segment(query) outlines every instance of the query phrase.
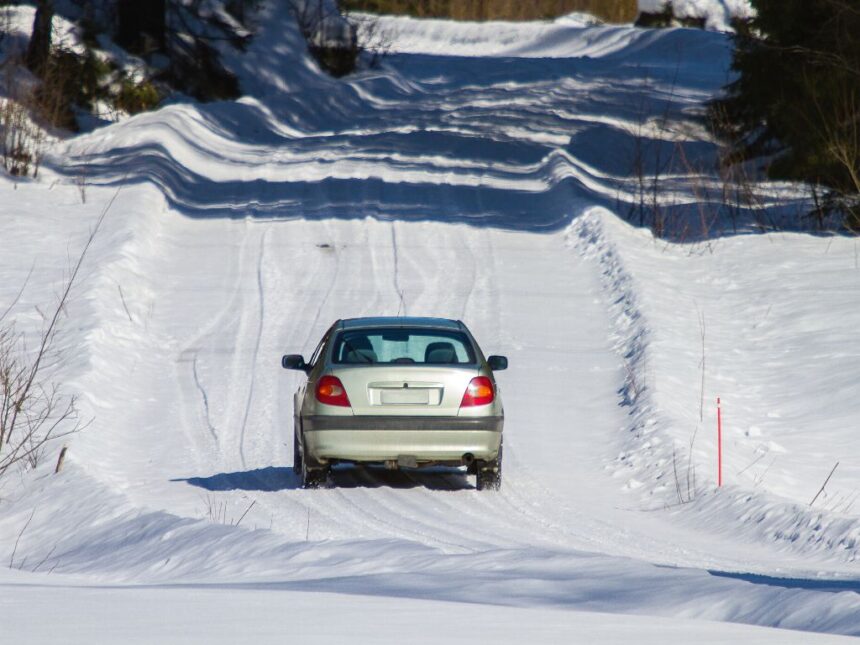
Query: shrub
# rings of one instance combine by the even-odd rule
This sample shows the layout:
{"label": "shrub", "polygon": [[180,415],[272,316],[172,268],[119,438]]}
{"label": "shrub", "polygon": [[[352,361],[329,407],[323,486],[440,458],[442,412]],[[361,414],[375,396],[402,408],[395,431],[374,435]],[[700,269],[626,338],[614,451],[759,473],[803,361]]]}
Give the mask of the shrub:
{"label": "shrub", "polygon": [[27,109],[20,103],[11,99],[7,99],[0,103],[0,156],[4,170],[12,176],[37,176],[39,167],[41,161],[44,138],[44,132],[30,119]]}
{"label": "shrub", "polygon": [[147,81],[136,83],[130,79],[123,79],[120,86],[120,89],[113,101],[115,107],[130,114],[135,114],[154,109],[159,104],[161,97],[157,89],[151,82]]}
{"label": "shrub", "polygon": [[110,65],[99,58],[88,48],[81,54],[65,48],[56,48],[51,53],[45,66],[41,79],[41,83],[35,93],[36,108],[42,118],[54,126],[77,131],[75,108],[91,110],[96,102],[109,98],[108,85],[113,70]]}

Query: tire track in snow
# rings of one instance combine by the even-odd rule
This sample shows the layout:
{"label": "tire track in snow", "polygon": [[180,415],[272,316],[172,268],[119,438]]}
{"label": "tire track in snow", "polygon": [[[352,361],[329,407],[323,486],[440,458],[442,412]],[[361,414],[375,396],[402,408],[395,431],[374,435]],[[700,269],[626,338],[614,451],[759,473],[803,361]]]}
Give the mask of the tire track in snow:
{"label": "tire track in snow", "polygon": [[[376,473],[371,469],[357,468],[337,471],[336,476],[340,484],[335,495],[315,495],[304,492],[299,494],[306,498],[306,505],[324,513],[331,523],[342,530],[345,522],[374,535],[391,535],[415,540],[442,548],[447,551],[464,549],[474,551],[478,546],[496,543],[491,531],[482,531],[478,540],[463,539],[464,532],[457,523],[440,533],[440,526],[447,526],[435,512],[426,516],[416,514],[412,503],[417,495],[426,500],[422,507],[430,506],[439,493],[419,489],[409,492],[390,487],[389,473]],[[372,235],[369,243],[354,246],[360,253],[349,255],[353,260],[364,261],[370,259],[374,267],[375,297],[371,302],[361,298],[361,314],[378,314],[379,297],[392,275],[392,265],[388,263],[387,268],[379,267],[373,261],[373,250],[382,246],[372,242]],[[428,265],[420,254],[430,252],[436,253],[439,249],[422,244],[415,246],[414,252],[419,255],[412,264],[417,271]],[[358,279],[367,272],[351,270],[347,275],[350,282]],[[346,293],[357,294],[361,290],[351,289],[349,283],[341,286]],[[431,293],[437,301],[446,292],[434,288]],[[447,235],[451,234],[445,226],[432,231]],[[401,262],[398,266],[398,277],[402,281],[404,267]],[[419,239],[423,241],[427,233],[422,226]],[[403,245],[397,235],[394,240],[399,250]],[[370,232],[381,231],[376,224],[371,224]],[[449,516],[456,516],[459,512],[457,508],[452,508]],[[407,476],[400,474],[407,481],[413,481]],[[293,499],[296,495],[292,493],[285,494]],[[370,255],[360,249],[370,249]],[[463,492],[468,495],[472,489],[467,489]],[[463,487],[451,485],[455,490]],[[426,276],[421,273],[422,283]],[[445,477],[446,482],[450,482],[450,477]],[[446,302],[451,298],[445,294]],[[464,291],[455,289],[456,294]],[[326,510],[321,509],[321,501]]]}
{"label": "tire track in snow", "polygon": [[393,278],[393,282],[395,290],[399,297],[399,304],[396,316],[408,316],[404,293],[400,285],[398,247],[396,233],[396,222],[392,221],[391,226],[391,239],[393,258],[394,269]]}
{"label": "tire track in snow", "polygon": [[[489,495],[477,494],[470,490],[462,491],[470,497],[448,498],[427,490],[428,504],[435,503],[447,505],[451,512],[442,514],[445,518],[466,516],[475,520],[462,523],[462,534],[489,544],[499,545],[498,534],[510,536],[503,543],[526,545],[534,543],[535,539],[531,531],[522,527],[542,526],[541,539],[555,545],[569,546],[572,538],[578,537],[579,533],[566,524],[550,520],[553,515],[558,515],[558,506],[546,510],[539,504],[531,503],[527,497],[519,494],[520,486],[524,483],[518,474],[510,474],[500,492]],[[471,327],[483,327],[485,331],[498,330],[488,340],[482,340],[482,344],[501,342],[505,335],[503,309],[497,282],[499,273],[492,229],[469,229],[465,235],[455,235],[469,255],[471,271],[461,272],[468,276],[470,287],[462,297],[464,316],[471,303],[478,301],[472,308],[476,319],[468,321]],[[507,441],[507,463],[513,462],[520,468],[512,442]],[[599,546],[595,540],[588,540],[587,545],[591,547]],[[477,256],[486,257],[486,261],[479,266]],[[479,243],[482,247],[480,251],[474,251]]]}
{"label": "tire track in snow", "polygon": [[[401,538],[410,536],[423,544],[442,548],[448,552],[463,553],[475,553],[479,550],[465,545],[462,540],[452,541],[439,536],[439,524],[420,521],[415,517],[414,513],[410,516],[396,510],[384,502],[386,494],[364,494],[361,499],[354,499],[355,495],[341,489],[335,489],[339,500],[344,504],[353,508],[353,515],[361,518],[378,531],[380,526],[387,527],[389,534]],[[377,487],[365,492],[377,491],[385,492],[386,485],[372,475],[367,469],[363,469]],[[455,530],[447,530],[444,535],[457,535]]]}
{"label": "tire track in snow", "polygon": [[[546,500],[555,497],[545,495],[548,491],[541,486],[523,470],[527,466],[517,459],[516,445],[509,433],[506,442],[506,453],[507,475],[501,491],[490,496],[478,496],[481,511],[475,511],[471,504],[463,504],[460,511],[486,520],[488,511],[508,533],[518,535],[523,544],[533,543],[534,539],[528,530],[522,535],[522,526],[541,526],[541,539],[552,544],[570,547],[572,539],[591,548],[599,548],[599,541],[586,539],[583,544],[582,532],[571,527],[580,525],[581,518],[576,517],[566,522],[554,521],[550,518],[564,515],[565,506],[554,501],[549,508],[533,500]],[[476,253],[472,237],[466,237],[465,247],[469,250],[473,272],[473,287],[467,294],[463,304],[464,315],[471,302],[476,301],[472,309],[475,317],[469,324],[482,327],[488,332],[497,331],[487,339],[482,340],[482,344],[512,343],[505,326],[503,301],[498,287],[499,267],[496,248],[493,240],[494,230],[482,228],[480,238],[483,248]],[[522,494],[521,489],[526,486],[536,494],[530,496]],[[481,272],[476,260],[478,256],[486,258]]]}
{"label": "tire track in snow", "polygon": [[218,443],[218,433],[211,420],[209,402],[207,393],[201,382],[198,372],[198,365],[199,351],[195,351],[192,366],[192,370],[195,384],[201,394],[204,411],[204,418],[208,429],[212,437],[216,444]]}
{"label": "tire track in snow", "polygon": [[[539,475],[540,465],[521,460],[517,448],[518,433],[511,429],[505,435],[505,482],[495,500],[494,511],[508,518],[511,526],[539,526],[541,537],[551,544],[567,548],[576,547],[599,552],[613,551],[609,545],[617,540],[618,526],[585,514],[546,485]],[[486,235],[486,248],[480,253],[488,258],[487,264],[490,268],[481,281],[483,287],[476,293],[480,304],[473,309],[482,316],[481,323],[488,329],[498,329],[496,336],[489,341],[511,346],[518,345],[518,340],[510,334],[505,323],[504,311],[515,311],[515,306],[498,287],[500,276],[500,263],[505,264],[504,252],[500,258],[494,236],[505,235],[491,230]]]}
{"label": "tire track in snow", "polygon": [[248,393],[240,431],[239,450],[240,458],[243,468],[247,468],[245,453],[245,440],[247,423],[251,408],[255,390],[256,374],[256,368],[263,331],[263,324],[265,316],[265,295],[262,274],[262,268],[264,259],[266,240],[271,228],[267,227],[261,236],[257,262],[257,283],[259,303],[259,319],[255,344],[251,361],[251,372],[249,381]]}
{"label": "tire track in snow", "polygon": [[[284,297],[269,298],[271,305],[265,308],[264,328],[277,330],[272,344],[280,348],[305,347],[312,341],[316,344],[315,330],[337,282],[341,269],[338,241],[327,222],[304,227],[296,223],[276,222],[268,225],[274,230],[267,240],[265,259],[269,260],[260,264],[268,267],[265,280],[257,279],[270,294],[283,294]],[[292,492],[295,481],[291,472],[283,490],[254,495],[255,505],[253,516],[267,518],[270,524],[269,528],[292,539],[301,539],[305,536],[304,519],[311,510],[307,497]],[[292,395],[295,387],[292,379],[273,376],[270,394],[273,398],[271,418],[264,420],[271,439],[263,458],[274,460],[273,467],[282,468],[292,465]],[[282,257],[276,249],[286,242],[290,247],[287,257],[305,254],[302,263],[276,261],[271,259]],[[321,298],[314,300],[315,286],[328,284]],[[253,386],[255,391],[262,387],[258,378]],[[256,393],[258,401],[268,390]],[[297,522],[301,522],[301,529],[296,529]],[[335,523],[336,518],[332,515],[331,522]],[[320,508],[312,507],[319,514]],[[284,374],[278,369],[276,374]]]}
{"label": "tire track in snow", "polygon": [[[330,322],[323,319],[332,308],[331,318],[341,317],[341,311],[345,309],[357,315],[377,315],[383,302],[382,293],[391,276],[390,263],[383,272],[379,270],[374,260],[377,255],[374,250],[385,248],[385,257],[390,258],[389,235],[384,223],[350,223],[346,231],[335,230],[328,221],[308,225],[311,239],[324,239],[328,247],[317,245],[326,257],[331,257],[334,262],[326,262],[312,274],[303,266],[285,265],[283,272],[287,283],[296,283],[290,278],[300,274],[311,284],[328,284],[318,301],[310,321],[304,345],[315,345],[321,333],[316,329],[322,320],[326,328]],[[257,505],[258,510],[270,513],[275,523],[274,530],[290,534],[297,519],[303,522],[307,512],[312,512],[323,517],[337,536],[348,526],[355,527],[355,531],[372,536],[380,536],[379,523],[369,522],[358,512],[350,509],[326,495],[316,495],[312,492],[285,490],[270,496],[264,496]],[[297,330],[303,328],[308,319],[290,308],[281,317],[295,321]],[[285,413],[274,422],[287,417],[286,408],[290,411],[290,426],[292,418],[292,387],[281,406]],[[368,275],[373,275],[373,298],[367,298],[363,285]],[[347,486],[359,480],[350,478],[357,473],[339,474]],[[312,304],[311,298],[296,294],[294,300],[306,304]],[[347,245],[340,242],[344,237],[350,241]],[[293,508],[285,512],[285,503]],[[321,238],[318,229],[325,232]],[[384,235],[380,239],[374,233]],[[346,534],[354,535],[347,529]]]}
{"label": "tire track in snow", "polygon": [[[539,526],[542,541],[568,545],[575,537],[564,523],[552,522],[552,509],[502,489],[502,494],[480,497],[471,489],[456,485],[452,475],[439,474],[444,483],[454,489],[450,495],[438,490],[421,488],[405,491],[390,483],[381,473],[355,471],[339,473],[345,487],[335,496],[288,492],[259,496],[258,509],[270,512],[277,518],[278,530],[291,534],[296,517],[309,509],[324,516],[327,528],[334,536],[364,534],[404,537],[447,550],[477,550],[493,547],[529,543],[529,527]],[[419,225],[404,241],[402,231],[389,231],[400,252],[405,240],[412,255],[408,264],[398,262],[398,285],[414,271],[423,284],[433,276],[421,268],[448,261],[448,254],[439,250],[467,248],[471,269],[456,273],[456,281],[463,288],[446,283],[424,290],[426,303],[421,308],[450,307],[452,311],[465,310],[474,298],[474,313],[488,330],[501,325],[500,301],[495,278],[498,272],[492,248],[492,231]],[[345,284],[339,284],[339,275],[331,279],[314,315],[314,327],[325,313],[326,303],[337,293],[350,294],[341,304],[358,303],[364,313],[374,313],[375,299],[365,299],[357,287],[365,273],[354,263],[368,260],[367,244],[352,244],[348,257],[352,265]],[[261,237],[257,276],[257,292],[273,288],[262,276],[261,265],[269,255],[265,240]],[[379,270],[374,280],[376,300],[391,276],[390,263],[387,270]],[[349,488],[351,480],[373,484],[374,489]],[[509,476],[507,488],[521,486],[520,477]],[[343,266],[338,251],[335,256],[335,272],[340,273]],[[404,473],[405,481],[420,482],[420,476]],[[489,258],[480,268],[475,259],[478,254]],[[429,234],[435,245],[425,244]],[[290,510],[283,510],[284,502],[289,502]],[[465,255],[465,251],[456,250],[455,256]],[[260,314],[268,312],[264,303]],[[296,275],[296,267],[287,272]],[[383,244],[369,246],[382,249]]]}
{"label": "tire track in snow", "polygon": [[[463,478],[462,473],[438,474],[439,481],[445,482],[453,495],[442,494],[437,485],[430,489],[424,487],[422,480],[426,475],[405,471],[396,475],[385,472],[375,473],[371,468],[338,471],[339,486],[338,497],[345,505],[337,504],[333,513],[342,520],[346,515],[372,527],[374,531],[399,537],[411,536],[425,544],[471,552],[494,547],[530,543],[529,530],[523,531],[523,526],[532,526],[536,516],[521,509],[513,518],[510,511],[517,505],[496,495],[479,497],[475,490],[452,481],[454,477]],[[471,245],[472,236],[482,237],[489,246],[488,231],[467,229],[464,236],[459,230],[446,227],[421,227],[420,240],[435,239],[435,245],[415,244],[414,254],[432,253],[439,259],[438,247],[447,248]],[[424,290],[432,296],[421,307],[434,312],[445,306],[456,312],[453,300],[459,297],[463,303],[472,297],[477,269],[475,254],[469,249],[469,255],[472,259],[472,271],[457,272],[458,281],[466,281],[470,287]],[[481,283],[487,306],[480,308],[489,320],[499,320],[498,300],[493,279],[481,279]],[[429,259],[418,256],[411,263],[426,283],[423,267],[432,264]],[[401,490],[391,477],[420,485],[409,492]],[[372,485],[372,490],[360,489],[362,481]],[[373,521],[368,523],[363,515],[371,514]],[[514,529],[518,537],[513,540],[508,539]],[[552,542],[564,543],[560,537]],[[434,235],[441,235],[445,239],[436,239]],[[488,270],[495,265],[491,260]],[[360,488],[348,488],[354,484]],[[424,509],[416,514],[416,508]],[[403,277],[401,265],[399,276]]]}
{"label": "tire track in snow", "polygon": [[[203,406],[203,419],[206,424],[219,452],[223,447],[221,443],[222,438],[220,433],[213,432],[214,428],[211,422],[211,410],[209,406],[209,394],[199,376],[198,364],[203,341],[215,334],[216,330],[223,328],[225,320],[230,313],[235,319],[235,312],[239,307],[238,303],[242,284],[241,267],[244,266],[248,243],[248,238],[246,234],[240,243],[236,265],[236,274],[231,287],[229,300],[209,322],[185,344],[176,360],[179,364],[188,362],[192,363],[192,373],[188,379],[194,382],[194,386],[201,395]],[[189,420],[184,420],[183,425],[185,432],[192,444],[198,443],[195,439],[196,435],[188,427]],[[182,376],[177,372],[176,377],[179,382],[180,393],[184,390]],[[189,391],[183,398],[190,402],[191,398]],[[189,353],[193,356],[190,360],[186,357]],[[182,410],[187,408],[183,405]],[[195,406],[191,404],[189,408]]]}
{"label": "tire track in snow", "polygon": [[[335,265],[332,278],[329,281],[327,289],[318,306],[312,321],[308,327],[308,333],[304,342],[304,346],[308,346],[308,344],[312,342],[315,331],[320,320],[323,311],[328,302],[340,275],[340,255],[337,249],[337,245],[333,243],[332,250]],[[325,229],[329,230],[328,222]]]}
{"label": "tire track in snow", "polygon": [[464,240],[460,246],[469,255],[469,267],[468,290],[463,299],[459,320],[466,320],[469,306],[474,293],[477,280],[477,274],[478,270],[476,257],[469,245]]}

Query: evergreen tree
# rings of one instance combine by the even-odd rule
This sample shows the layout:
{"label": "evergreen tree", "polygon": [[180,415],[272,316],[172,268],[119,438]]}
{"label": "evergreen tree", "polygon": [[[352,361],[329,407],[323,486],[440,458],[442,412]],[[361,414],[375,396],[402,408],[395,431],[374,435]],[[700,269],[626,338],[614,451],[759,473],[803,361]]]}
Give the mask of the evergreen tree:
{"label": "evergreen tree", "polygon": [[740,75],[727,88],[726,96],[711,105],[715,128],[731,142],[733,153],[728,162],[770,155],[769,173],[774,178],[809,181],[829,187],[854,219],[860,199],[860,2],[856,0],[750,0],[758,14],[747,27],[738,30],[732,68]]}
{"label": "evergreen tree", "polygon": [[154,50],[164,50],[166,41],[166,0],[120,0],[117,4],[117,15],[118,19],[117,42],[130,51],[137,53],[144,53]]}

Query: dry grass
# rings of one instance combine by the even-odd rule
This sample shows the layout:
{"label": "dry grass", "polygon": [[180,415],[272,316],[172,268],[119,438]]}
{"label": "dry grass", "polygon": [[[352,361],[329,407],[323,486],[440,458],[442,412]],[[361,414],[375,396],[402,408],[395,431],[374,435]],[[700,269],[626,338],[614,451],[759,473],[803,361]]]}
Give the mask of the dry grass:
{"label": "dry grass", "polygon": [[26,108],[19,103],[11,99],[2,99],[0,103],[0,166],[10,175],[18,177],[37,176],[43,154],[43,146],[45,139],[45,133],[39,126],[32,121]]}
{"label": "dry grass", "polygon": [[361,11],[388,14],[405,14],[420,17],[439,17],[463,20],[533,20],[553,18],[576,11],[588,12],[608,22],[631,22],[636,19],[638,12],[636,0],[533,0],[529,2],[518,0],[343,0],[341,4],[344,10]]}

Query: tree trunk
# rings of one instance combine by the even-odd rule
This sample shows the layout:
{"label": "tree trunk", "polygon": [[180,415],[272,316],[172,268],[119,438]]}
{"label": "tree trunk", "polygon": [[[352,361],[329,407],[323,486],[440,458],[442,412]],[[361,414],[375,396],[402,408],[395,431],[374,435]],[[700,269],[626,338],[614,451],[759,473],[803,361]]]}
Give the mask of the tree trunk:
{"label": "tree trunk", "polygon": [[41,77],[45,70],[46,64],[50,55],[52,30],[52,20],[54,13],[54,7],[53,0],[38,0],[37,9],[34,20],[32,32],[26,55],[26,65],[36,75]]}
{"label": "tree trunk", "polygon": [[127,50],[139,54],[144,54],[154,51],[164,51],[166,42],[166,0],[119,0],[118,5],[118,19],[117,42]]}

